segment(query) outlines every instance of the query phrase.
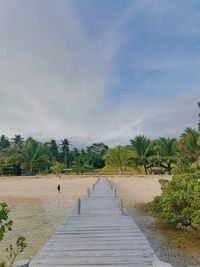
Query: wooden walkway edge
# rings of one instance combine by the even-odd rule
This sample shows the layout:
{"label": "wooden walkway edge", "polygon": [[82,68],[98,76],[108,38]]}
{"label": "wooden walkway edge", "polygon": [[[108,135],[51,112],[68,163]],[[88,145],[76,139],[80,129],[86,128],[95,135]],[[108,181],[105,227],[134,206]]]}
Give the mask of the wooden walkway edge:
{"label": "wooden walkway edge", "polygon": [[88,192],[88,196],[78,201],[77,209],[59,226],[56,232],[44,246],[30,263],[30,267],[82,267],[92,267],[99,266],[108,267],[112,266],[123,267],[129,266],[137,267],[160,266],[172,266],[170,265],[161,265],[153,250],[147,240],[129,215],[123,212],[122,204],[116,196],[116,191],[105,177],[97,180],[92,189]]}

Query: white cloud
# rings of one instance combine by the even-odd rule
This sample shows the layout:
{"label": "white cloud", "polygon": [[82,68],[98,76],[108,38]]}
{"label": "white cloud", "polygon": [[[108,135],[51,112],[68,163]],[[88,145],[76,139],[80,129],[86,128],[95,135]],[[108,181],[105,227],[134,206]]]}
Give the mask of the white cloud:
{"label": "white cloud", "polygon": [[[185,128],[190,127],[196,129],[198,124],[198,108],[197,104],[200,99],[200,93],[195,94],[189,94],[177,97],[165,107],[165,110],[154,115],[155,116],[146,115],[142,123],[142,132],[147,135],[151,138],[157,138],[162,136],[177,137],[183,132]],[[163,102],[165,101],[163,98]]]}
{"label": "white cloud", "polygon": [[[148,103],[132,95],[118,102],[115,106],[110,104],[110,99],[106,99],[109,88],[108,83],[110,78],[116,67],[114,61],[117,55],[121,53],[122,44],[127,40],[123,37],[127,37],[126,26],[134,16],[138,16],[142,11],[150,17],[154,17],[158,10],[145,7],[152,5],[153,1],[138,1],[128,9],[122,11],[120,18],[106,28],[101,30],[96,38],[91,38],[83,21],[77,12],[74,2],[61,0],[57,1],[35,0],[26,1],[18,0],[14,1],[8,0],[0,1],[0,118],[1,132],[10,136],[19,133],[26,136],[33,135],[41,139],[54,137],[58,139],[65,137],[71,138],[78,145],[102,140],[112,145],[119,143],[124,144],[135,135],[145,133],[153,137],[155,134],[173,135],[187,126],[187,123],[194,125],[196,110],[192,108],[197,96],[188,97],[186,102],[192,107],[187,109],[177,103],[169,107],[169,112],[161,113],[158,117],[151,115],[161,108],[167,103]],[[151,69],[158,68],[174,68],[174,62],[156,62],[151,66],[151,57],[147,68]],[[168,14],[168,9],[163,4],[158,6],[162,16]],[[136,62],[134,66],[137,69],[142,67],[146,62]]]}
{"label": "white cloud", "polygon": [[[37,1],[35,6],[34,1],[30,1],[29,4],[21,1],[16,1],[13,8],[13,1],[8,1],[7,5],[2,1],[1,6],[0,33],[2,37],[2,41],[0,47],[0,67],[2,71],[0,79],[1,107],[0,118],[2,131],[12,135],[17,132],[27,133],[28,132],[41,132],[46,136],[86,135],[91,134],[96,115],[103,104],[102,102],[106,88],[105,86],[110,71],[113,52],[116,48],[116,43],[105,35],[99,44],[93,43],[84,31],[84,25],[78,18],[70,1],[65,2],[64,6],[60,5],[65,9],[65,14],[60,9],[52,14],[42,14],[39,10],[40,6]],[[58,11],[59,18],[53,18]],[[103,42],[105,49],[100,49]],[[59,34],[56,32],[60,30]]]}

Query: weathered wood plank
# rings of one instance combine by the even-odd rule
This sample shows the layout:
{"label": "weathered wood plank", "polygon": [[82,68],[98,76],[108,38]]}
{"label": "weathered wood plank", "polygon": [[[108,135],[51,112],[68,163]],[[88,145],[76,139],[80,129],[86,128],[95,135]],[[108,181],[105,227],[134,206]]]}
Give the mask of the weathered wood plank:
{"label": "weathered wood plank", "polygon": [[112,188],[111,184],[106,178],[97,180],[99,181],[88,192],[89,197],[85,197],[77,204],[80,209],[80,215],[75,211],[59,226],[56,232],[52,237],[38,253],[30,264],[30,267],[43,267],[52,266],[56,267],[71,266],[76,267],[87,266],[92,267],[100,265],[106,267],[113,266],[124,267],[128,266],[139,267],[145,267],[152,266],[153,262],[158,260],[154,252],[150,246],[147,240],[141,232],[130,216],[125,216],[121,214],[120,206],[121,204],[119,200],[116,196],[115,188]]}

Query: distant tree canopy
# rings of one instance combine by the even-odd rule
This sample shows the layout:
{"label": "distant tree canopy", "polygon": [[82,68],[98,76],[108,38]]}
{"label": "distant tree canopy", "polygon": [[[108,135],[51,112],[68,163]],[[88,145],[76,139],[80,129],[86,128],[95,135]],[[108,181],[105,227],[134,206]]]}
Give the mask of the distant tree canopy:
{"label": "distant tree canopy", "polygon": [[[25,140],[20,134],[16,134],[13,138],[9,138],[4,135],[0,135],[0,174],[9,175],[20,175],[22,174],[33,175],[37,173],[47,173],[52,171],[60,166],[63,166],[62,172],[88,173],[93,172],[99,173],[105,167],[112,166],[119,169],[121,173],[126,173],[127,168],[134,169],[140,173],[151,174],[161,174],[166,173],[171,174],[177,165],[183,164],[186,166],[192,166],[193,168],[200,169],[200,112],[199,117],[198,129],[186,128],[179,138],[161,137],[157,139],[151,140],[147,137],[143,135],[139,135],[132,138],[127,146],[118,146],[111,148],[102,142],[90,144],[84,149],[76,149],[68,138],[64,138],[59,142],[54,139],[52,139],[44,143],[38,141],[31,137]],[[55,165],[59,163],[64,165]],[[200,102],[197,104],[200,106]]]}
{"label": "distant tree canopy", "polygon": [[129,150],[126,147],[118,146],[115,148],[109,149],[103,157],[103,158],[106,162],[106,164],[120,168],[119,169],[119,174],[125,174],[123,173],[127,170],[125,169],[132,163],[130,162],[134,160],[135,153],[133,151]]}

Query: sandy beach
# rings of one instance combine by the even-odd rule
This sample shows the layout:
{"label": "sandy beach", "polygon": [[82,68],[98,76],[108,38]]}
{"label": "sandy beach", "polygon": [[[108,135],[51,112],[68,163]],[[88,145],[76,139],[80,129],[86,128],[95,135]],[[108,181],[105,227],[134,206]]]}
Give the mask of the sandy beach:
{"label": "sandy beach", "polygon": [[[14,223],[12,232],[6,234],[4,241],[0,242],[0,258],[5,255],[5,249],[10,243],[14,243],[19,235],[25,236],[28,244],[28,246],[24,252],[20,257],[25,258],[32,258],[50,237],[55,231],[58,226],[64,219],[75,207],[76,199],[85,195],[87,191],[87,188],[92,188],[92,184],[97,180],[98,176],[64,176],[60,178],[55,176],[36,176],[32,177],[0,177],[0,202],[7,202],[11,210],[10,217]],[[129,206],[146,203],[153,199],[153,197],[160,194],[159,176],[107,176],[113,183],[116,187],[118,196],[124,199],[125,205]],[[61,186],[61,191],[59,194],[56,187],[59,183]]]}
{"label": "sandy beach", "polygon": [[[37,176],[33,177],[0,177],[0,200],[3,200],[5,198],[29,198],[60,200],[74,200],[85,195],[87,190],[87,188],[91,188],[93,184],[98,177],[94,176],[64,176],[60,178],[55,176]],[[126,201],[131,201],[135,203],[146,203],[152,200],[154,196],[159,195],[161,191],[160,192],[160,188],[159,179],[164,178],[159,176],[107,176],[113,183],[117,189],[118,195]],[[61,191],[59,194],[57,191],[57,186],[59,183],[61,186]]]}

